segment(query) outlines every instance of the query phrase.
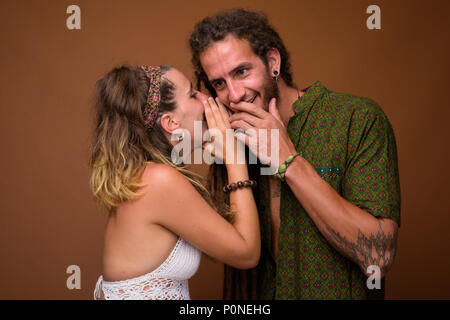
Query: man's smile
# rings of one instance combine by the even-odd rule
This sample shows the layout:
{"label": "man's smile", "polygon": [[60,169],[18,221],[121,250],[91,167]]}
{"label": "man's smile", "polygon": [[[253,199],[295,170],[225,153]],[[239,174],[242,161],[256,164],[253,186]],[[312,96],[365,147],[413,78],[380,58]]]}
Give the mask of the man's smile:
{"label": "man's smile", "polygon": [[250,101],[247,102],[249,103],[253,103],[256,98],[256,94]]}

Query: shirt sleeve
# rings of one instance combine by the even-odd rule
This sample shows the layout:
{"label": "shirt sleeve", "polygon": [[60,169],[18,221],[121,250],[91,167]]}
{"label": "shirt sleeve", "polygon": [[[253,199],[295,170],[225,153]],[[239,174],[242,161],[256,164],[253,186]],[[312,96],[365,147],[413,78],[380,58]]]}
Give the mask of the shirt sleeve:
{"label": "shirt sleeve", "polygon": [[374,216],[392,219],[400,225],[400,208],[401,202],[397,153],[395,137],[391,124],[382,110],[372,99],[364,99],[364,103],[352,114],[349,130],[348,159],[342,184],[343,197],[358,207]]}

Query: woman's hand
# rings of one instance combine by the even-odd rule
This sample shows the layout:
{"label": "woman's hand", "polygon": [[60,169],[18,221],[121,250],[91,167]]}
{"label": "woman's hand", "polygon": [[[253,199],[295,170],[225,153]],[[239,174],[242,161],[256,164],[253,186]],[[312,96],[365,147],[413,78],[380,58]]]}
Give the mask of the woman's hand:
{"label": "woman's hand", "polygon": [[[211,142],[203,144],[204,148],[217,158],[219,158],[223,160],[225,164],[237,164],[236,149],[237,140],[234,136],[234,131],[231,127],[229,119],[229,115],[225,107],[218,98],[214,99],[209,97],[207,101],[204,101],[205,116],[207,121],[209,134],[211,138]],[[227,134],[233,138],[227,140]]]}

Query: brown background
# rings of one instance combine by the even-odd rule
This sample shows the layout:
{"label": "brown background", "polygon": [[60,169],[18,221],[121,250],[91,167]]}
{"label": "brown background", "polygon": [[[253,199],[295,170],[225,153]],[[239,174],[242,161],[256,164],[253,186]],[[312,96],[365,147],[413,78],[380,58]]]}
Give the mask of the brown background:
{"label": "brown background", "polygon": [[[373,98],[381,105],[391,121],[397,137],[402,194],[402,224],[399,235],[399,248],[395,263],[387,278],[387,299],[450,299],[449,210],[449,123],[450,115],[448,92],[449,60],[449,1],[322,1],[178,1],[8,1],[0,3],[1,74],[0,79],[1,114],[0,265],[0,299],[91,299],[97,277],[100,273],[103,230],[106,219],[93,202],[88,185],[88,146],[92,125],[91,99],[94,83],[104,73],[118,64],[172,64],[192,77],[187,39],[196,21],[221,9],[239,7],[265,11],[290,50],[296,83],[301,89],[320,79],[329,89]],[[192,299],[221,299],[222,265],[203,259],[200,270],[190,282]],[[66,29],[66,7],[74,3],[81,7],[81,30]],[[366,9],[371,3],[381,6],[382,30],[368,30]],[[68,290],[66,268],[73,263],[81,268],[81,290]]]}

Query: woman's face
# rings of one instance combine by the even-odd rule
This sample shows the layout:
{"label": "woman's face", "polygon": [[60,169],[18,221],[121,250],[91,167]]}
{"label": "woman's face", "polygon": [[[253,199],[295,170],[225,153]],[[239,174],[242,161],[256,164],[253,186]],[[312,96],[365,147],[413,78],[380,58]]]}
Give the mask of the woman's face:
{"label": "woman's face", "polygon": [[189,131],[191,136],[192,147],[194,147],[194,125],[197,120],[197,126],[201,125],[201,132],[197,132],[197,136],[200,140],[199,142],[201,145],[201,141],[204,132],[207,128],[204,116],[204,108],[203,101],[207,100],[208,96],[192,88],[192,84],[184,74],[175,68],[172,68],[166,72],[165,77],[175,85],[175,98],[177,106],[176,110],[173,113],[175,118],[180,124],[179,128]]}

